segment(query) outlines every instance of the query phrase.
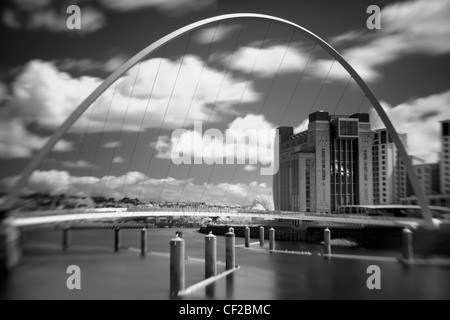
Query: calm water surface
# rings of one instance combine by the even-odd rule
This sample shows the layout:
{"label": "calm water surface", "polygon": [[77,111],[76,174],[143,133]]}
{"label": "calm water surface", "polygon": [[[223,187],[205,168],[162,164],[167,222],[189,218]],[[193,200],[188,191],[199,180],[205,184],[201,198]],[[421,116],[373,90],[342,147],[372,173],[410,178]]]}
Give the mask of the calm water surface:
{"label": "calm water surface", "polygon": [[[0,282],[0,298],[8,299],[169,299],[169,241],[174,235],[175,229],[148,229],[149,254],[142,258],[138,252],[123,250],[119,253],[113,253],[114,231],[108,230],[72,231],[72,247],[67,251],[61,251],[61,231],[29,233],[23,258],[19,267]],[[316,299],[450,299],[450,268],[431,266],[406,266],[399,263],[359,260],[337,259],[326,260],[318,256],[302,256],[236,248],[236,263],[241,266],[240,270],[208,287],[195,292],[187,299],[249,299],[253,300]],[[183,237],[186,241],[186,256],[190,257],[186,263],[186,285],[191,286],[204,278],[204,235],[193,229],[183,229]],[[322,252],[322,246],[297,242],[276,242],[277,249],[317,253]],[[67,268],[71,265],[78,265],[81,269],[82,290],[71,291],[66,288]],[[399,252],[362,249],[334,248],[334,253],[397,257]],[[381,269],[381,290],[372,291],[367,289],[366,283],[368,276],[366,270],[371,265],[378,265]],[[122,230],[122,246],[128,248],[140,248],[140,230]],[[218,261],[225,261],[225,239],[218,236]],[[243,239],[237,237],[236,244],[243,244]],[[224,271],[224,264],[219,264],[219,272]],[[258,250],[259,244],[252,247]]]}

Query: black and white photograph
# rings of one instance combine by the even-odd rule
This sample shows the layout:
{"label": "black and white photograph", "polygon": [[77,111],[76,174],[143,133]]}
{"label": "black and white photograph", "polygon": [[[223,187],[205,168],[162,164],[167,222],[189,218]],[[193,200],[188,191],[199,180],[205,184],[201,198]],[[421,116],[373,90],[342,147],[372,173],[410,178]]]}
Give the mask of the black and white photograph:
{"label": "black and white photograph", "polygon": [[3,0],[0,11],[0,300],[141,300],[166,302],[170,317],[228,318],[240,315],[281,318],[280,310],[296,310],[296,300],[450,300],[450,0],[300,0]]}

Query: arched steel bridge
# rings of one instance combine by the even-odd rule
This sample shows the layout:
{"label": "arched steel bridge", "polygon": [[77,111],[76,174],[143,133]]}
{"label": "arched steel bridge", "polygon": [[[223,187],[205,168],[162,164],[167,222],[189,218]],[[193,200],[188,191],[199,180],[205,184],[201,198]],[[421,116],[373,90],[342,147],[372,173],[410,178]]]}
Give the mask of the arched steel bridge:
{"label": "arched steel bridge", "polygon": [[331,46],[325,41],[310,31],[292,22],[276,17],[267,15],[250,13],[236,13],[223,15],[210,18],[196,22],[175,31],[155,42],[140,52],[128,61],[107,78],[103,83],[90,94],[55,132],[44,147],[36,154],[8,195],[2,206],[1,210],[6,212],[11,208],[18,197],[22,188],[25,187],[32,174],[43,161],[47,154],[49,154],[58,142],[63,136],[95,101],[104,92],[117,80],[121,77],[128,71],[158,49],[172,42],[178,38],[186,34],[211,24],[229,20],[244,19],[263,20],[270,21],[271,23],[283,25],[293,29],[320,46],[342,66],[349,74],[353,78],[377,112],[390,134],[402,159],[422,210],[423,217],[426,223],[432,226],[432,217],[425,196],[408,155],[392,123],[376,97],[353,67]]}

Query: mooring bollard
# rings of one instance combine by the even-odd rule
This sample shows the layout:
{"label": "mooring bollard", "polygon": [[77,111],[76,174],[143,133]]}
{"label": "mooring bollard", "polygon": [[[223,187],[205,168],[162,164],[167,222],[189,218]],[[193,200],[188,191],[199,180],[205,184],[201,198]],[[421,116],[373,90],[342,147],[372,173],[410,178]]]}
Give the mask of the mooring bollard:
{"label": "mooring bollard", "polygon": [[226,233],[226,270],[230,270],[235,268],[235,238],[234,229],[230,228],[228,233]]}
{"label": "mooring bollard", "polygon": [[178,292],[185,289],[185,240],[179,237],[176,237],[170,241],[170,293],[173,297],[178,294]]}
{"label": "mooring bollard", "polygon": [[183,238],[183,232],[181,231],[176,231],[176,236],[181,237],[179,238]]}
{"label": "mooring bollard", "polygon": [[260,226],[259,230],[259,234],[260,246],[263,247],[264,245],[264,227],[262,226]]}
{"label": "mooring bollard", "polygon": [[71,243],[71,232],[70,228],[65,228],[63,231],[63,250],[67,250],[70,247]]}
{"label": "mooring bollard", "polygon": [[120,228],[116,228],[114,231],[115,235],[114,240],[114,248],[115,252],[116,252],[120,251],[121,245],[121,230]]}
{"label": "mooring bollard", "polygon": [[269,250],[271,251],[275,250],[275,232],[274,228],[271,228],[269,231]]}
{"label": "mooring bollard", "polygon": [[413,232],[407,228],[402,229],[402,255],[403,259],[408,260],[413,260]]}
{"label": "mooring bollard", "polygon": [[147,230],[145,227],[141,232],[141,255],[144,256],[147,254]]}
{"label": "mooring bollard", "polygon": [[245,248],[249,248],[250,246],[250,229],[247,225],[245,228]]}
{"label": "mooring bollard", "polygon": [[324,231],[324,254],[327,255],[331,255],[331,233],[329,229],[327,227]]}
{"label": "mooring bollard", "polygon": [[217,274],[217,240],[216,236],[212,234],[212,232],[209,233],[209,234],[205,236],[205,279],[216,276]]}

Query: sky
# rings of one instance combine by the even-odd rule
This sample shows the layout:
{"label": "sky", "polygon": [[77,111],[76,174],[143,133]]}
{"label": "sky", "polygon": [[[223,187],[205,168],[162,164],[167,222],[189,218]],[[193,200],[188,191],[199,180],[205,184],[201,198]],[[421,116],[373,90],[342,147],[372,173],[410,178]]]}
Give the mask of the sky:
{"label": "sky", "polygon": [[[124,75],[93,104],[49,154],[29,182],[28,191],[85,196],[130,197],[148,200],[221,202],[241,204],[271,201],[272,177],[260,175],[261,157],[271,153],[271,139],[263,139],[264,134],[279,126],[294,126],[296,133],[305,130],[307,114],[323,109],[333,114],[370,113],[374,128],[384,126],[356,84],[339,64],[312,41],[287,26],[260,20],[241,19],[213,24],[183,36],[159,49]],[[408,134],[408,152],[431,163],[439,161],[440,148],[440,121],[450,119],[450,0],[371,1],[201,0],[10,0],[1,8],[0,27],[3,44],[0,53],[0,192],[7,192],[35,153],[45,144],[56,129],[97,86],[126,61],[149,45],[173,31],[199,20],[228,13],[261,13],[289,20],[311,31],[332,45],[357,71],[379,99],[398,132]],[[243,156],[247,163],[239,165],[223,164],[175,165],[171,158],[173,150],[194,158],[203,152],[191,147],[193,141],[199,142],[207,129],[215,129],[224,134],[228,131],[254,129],[253,137],[265,142],[250,146],[254,152],[246,155],[241,143],[231,154]],[[381,29],[369,30],[366,25],[368,6],[374,4],[381,8]],[[70,15],[66,11],[71,4],[81,7],[81,30],[68,30],[66,22]],[[217,154],[226,142],[211,138],[210,146]],[[201,122],[202,130],[195,132],[194,125]],[[173,138],[177,129],[182,129],[182,135]]]}

